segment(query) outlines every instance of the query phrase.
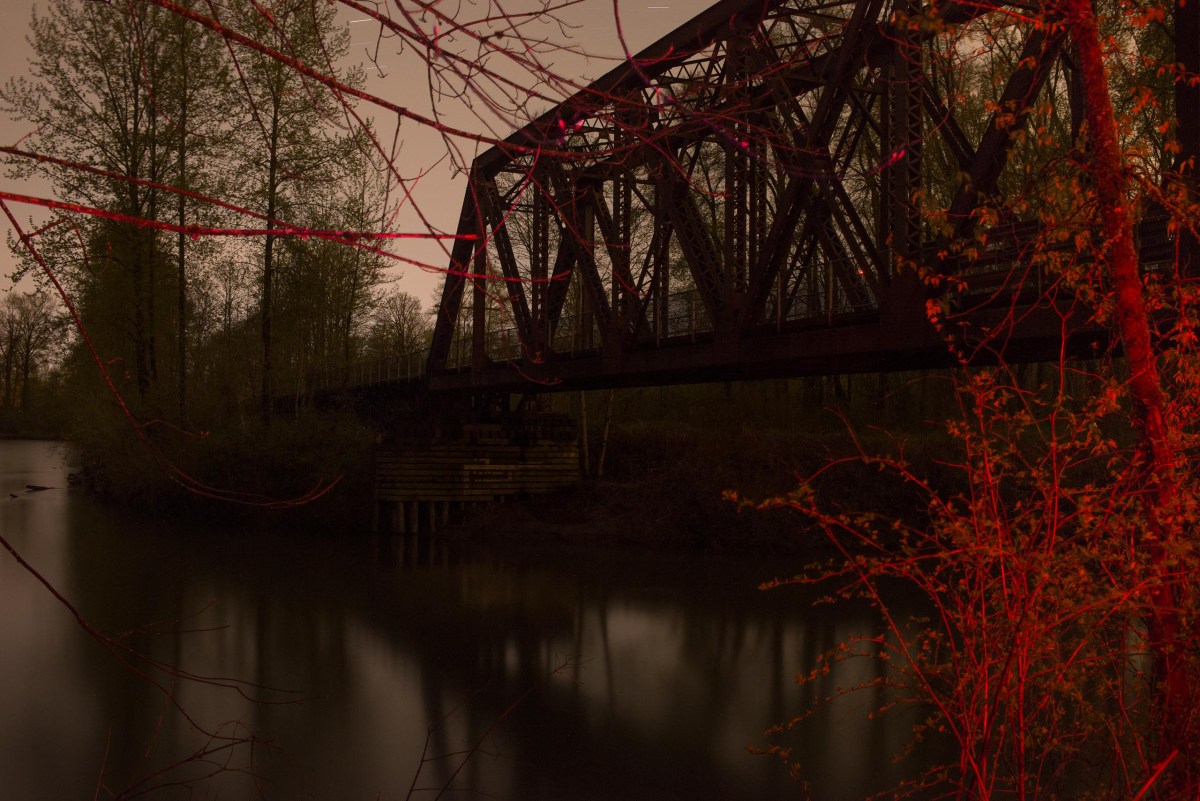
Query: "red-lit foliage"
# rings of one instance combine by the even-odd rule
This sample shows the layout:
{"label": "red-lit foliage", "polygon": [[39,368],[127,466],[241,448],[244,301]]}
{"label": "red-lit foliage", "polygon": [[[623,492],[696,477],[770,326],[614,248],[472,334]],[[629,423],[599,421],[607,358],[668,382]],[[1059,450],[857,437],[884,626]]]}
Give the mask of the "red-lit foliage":
{"label": "red-lit foliage", "polygon": [[[971,368],[964,365],[973,354],[953,324],[962,311],[953,303],[930,301],[930,316],[965,362],[956,385],[961,415],[947,423],[946,476],[933,485],[916,473],[900,443],[885,457],[862,450],[858,459],[909,484],[924,501],[918,519],[895,519],[894,510],[832,509],[820,498],[822,482],[836,481],[843,462],[802,478],[797,491],[759,506],[795,508],[815,523],[839,555],[817,572],[767,584],[811,583],[833,587],[836,596],[869,598],[881,613],[882,629],[830,654],[803,681],[814,681],[834,662],[859,655],[880,659],[887,706],[917,704],[926,716],[916,738],[954,743],[957,762],[932,767],[900,793],[966,799],[1017,798],[1194,799],[1200,791],[1200,710],[1196,706],[1200,659],[1195,644],[1200,556],[1195,540],[1200,478],[1190,464],[1200,413],[1195,327],[1196,287],[1176,268],[1140,276],[1134,237],[1136,215],[1153,202],[1165,202],[1181,242],[1197,222],[1187,182],[1168,174],[1171,201],[1149,180],[1113,106],[1109,64],[1141,28],[1162,17],[1161,9],[1122,6],[1098,24],[1091,1],[1071,0],[1046,11],[1039,24],[1064,30],[1072,42],[1084,101],[1081,149],[1067,156],[1079,169],[1054,175],[1022,201],[1038,205],[1041,233],[1029,252],[1031,264],[1050,265],[1048,297],[1077,299],[1063,315],[1063,343],[1078,327],[1099,322],[1112,328],[1119,348],[1090,363],[1060,360],[1050,381],[1033,386],[1012,367]],[[927,620],[893,618],[888,599],[914,590],[927,606]],[[783,740],[765,750],[803,766],[803,757],[787,750],[787,722],[767,733]],[[959,286],[959,278],[919,264],[930,286]],[[1003,330],[980,337],[987,347],[1006,336]],[[1138,106],[1144,112],[1163,100],[1146,97]]]}
{"label": "red-lit foliage", "polygon": [[[1165,644],[1152,629],[1161,587],[1172,587],[1182,599],[1198,565],[1194,553],[1176,552],[1164,572],[1153,548],[1146,546],[1148,509],[1156,500],[1140,451],[1119,422],[1128,393],[1118,380],[1104,375],[1112,364],[1100,364],[1089,370],[1063,365],[1042,389],[1028,389],[1009,368],[971,371],[960,380],[961,417],[949,424],[947,454],[937,486],[920,477],[900,445],[886,458],[865,452],[848,463],[876,465],[883,478],[900,477],[922,498],[922,513],[909,520],[894,519],[895,510],[833,509],[821,500],[821,486],[838,480],[847,462],[835,462],[803,480],[795,492],[764,505],[797,509],[816,523],[839,555],[816,573],[769,584],[808,583],[828,587],[835,596],[868,598],[878,607],[884,628],[828,655],[803,681],[817,680],[832,662],[862,654],[885,662],[875,686],[884,689],[888,706],[918,705],[925,721],[914,734],[928,743],[953,742],[958,761],[930,767],[907,791],[924,798],[933,790],[954,798],[1076,798],[1187,798],[1163,784],[1159,768],[1182,772],[1197,721],[1191,709],[1170,735],[1160,730],[1163,696],[1159,666]],[[926,619],[897,619],[890,612],[890,601],[915,594],[927,611]],[[788,758],[786,724],[771,733],[780,742],[770,750]],[[1199,489],[1191,476],[1180,490],[1191,496]],[[1182,669],[1196,671],[1194,657],[1187,657]],[[803,774],[803,754],[793,756]]]}

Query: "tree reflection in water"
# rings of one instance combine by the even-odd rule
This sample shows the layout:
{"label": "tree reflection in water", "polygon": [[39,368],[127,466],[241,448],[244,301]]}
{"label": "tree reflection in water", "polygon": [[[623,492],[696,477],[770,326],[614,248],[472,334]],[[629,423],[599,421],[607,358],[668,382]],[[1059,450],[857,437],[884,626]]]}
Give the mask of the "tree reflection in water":
{"label": "tree reflection in water", "polygon": [[[455,786],[508,798],[796,798],[799,791],[778,761],[748,754],[745,747],[764,745],[763,729],[882,669],[873,659],[851,660],[818,681],[799,688],[792,678],[815,664],[819,654],[854,633],[879,625],[868,608],[816,606],[798,592],[759,593],[758,583],[790,568],[775,562],[669,554],[411,540],[375,540],[348,531],[325,537],[280,536],[123,515],[60,489],[3,506],[2,523],[94,623],[108,631],[128,631],[135,647],[197,673],[230,676],[302,693],[300,703],[256,704],[209,686],[179,684],[176,697],[206,725],[251,730],[274,741],[275,749],[239,754],[229,767],[256,771],[265,798],[404,798],[419,767],[419,787]],[[8,561],[0,565],[5,608],[21,611],[0,623],[6,645],[0,676],[7,686],[0,775],[19,797],[82,797],[93,792],[111,730],[105,783],[116,789],[195,748],[197,735],[146,686],[77,634],[62,611]],[[867,693],[818,708],[788,736],[818,798],[855,800],[887,785],[904,769],[889,760],[906,743],[916,710],[868,722],[865,713],[883,700]],[[254,776],[231,771],[180,797],[247,797],[256,790]],[[482,746],[456,775],[463,755],[487,733]],[[182,622],[140,629],[154,620]]]}

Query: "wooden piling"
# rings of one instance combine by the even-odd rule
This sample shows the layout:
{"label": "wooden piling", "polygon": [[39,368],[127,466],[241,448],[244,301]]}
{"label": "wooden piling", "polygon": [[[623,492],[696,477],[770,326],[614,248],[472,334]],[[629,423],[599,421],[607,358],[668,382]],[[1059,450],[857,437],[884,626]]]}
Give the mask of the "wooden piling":
{"label": "wooden piling", "polygon": [[580,479],[578,441],[568,419],[566,424],[537,421],[515,433],[497,424],[464,425],[462,437],[409,442],[375,451],[375,502],[395,504],[396,528],[403,534],[432,533],[449,523],[451,512],[479,503],[503,502],[510,497],[542,494],[567,488]]}

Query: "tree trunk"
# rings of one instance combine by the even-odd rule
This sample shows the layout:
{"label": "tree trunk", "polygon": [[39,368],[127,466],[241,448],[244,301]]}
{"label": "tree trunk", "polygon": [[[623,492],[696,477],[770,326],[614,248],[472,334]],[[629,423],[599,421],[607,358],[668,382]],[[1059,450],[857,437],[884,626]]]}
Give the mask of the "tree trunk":
{"label": "tree trunk", "polygon": [[[177,204],[178,222],[181,229],[177,237],[177,359],[178,418],[180,426],[185,426],[187,405],[186,393],[187,357],[186,326],[187,322],[186,307],[187,290],[186,261],[187,237],[182,230],[186,223],[186,201],[184,195],[180,193]],[[179,189],[187,189],[187,135],[189,96],[187,22],[180,16],[180,47],[179,51],[181,75],[178,156],[177,166]]]}
{"label": "tree trunk", "polygon": [[32,352],[33,348],[32,339],[33,335],[30,331],[26,336],[26,341],[22,355],[21,372],[21,398],[20,411],[24,414],[28,414],[30,403],[30,375],[32,367]]}
{"label": "tree trunk", "polygon": [[[149,380],[153,385],[157,385],[157,278],[158,256],[156,239],[157,235],[148,229],[145,234],[150,244],[147,262],[147,364]],[[149,123],[150,151],[149,157],[150,179],[156,182],[160,179],[158,157],[157,102],[148,103]],[[149,188],[147,200],[148,204],[149,219],[158,220],[158,189]]]}
{"label": "tree trunk", "polygon": [[611,423],[614,397],[614,390],[610,389],[607,396],[606,403],[604,423],[602,431],[602,435],[595,474],[596,479],[603,478],[604,467]]}
{"label": "tree trunk", "polygon": [[[271,310],[273,267],[273,252],[274,236],[268,232],[264,244],[263,277],[261,304],[262,379],[261,383],[260,414],[263,422],[269,425],[271,413],[271,386],[272,372],[271,349]],[[266,228],[269,232],[274,229],[278,195],[277,176],[279,165],[278,147],[281,97],[277,91],[272,98],[272,111],[268,159],[268,166]]]}
{"label": "tree trunk", "polygon": [[582,390],[578,392],[579,404],[579,437],[581,465],[585,478],[590,478],[592,474],[589,451],[588,420],[587,416],[586,393]]}
{"label": "tree trunk", "polygon": [[3,408],[11,408],[13,404],[13,371],[15,359],[14,354],[15,343],[12,339],[10,334],[10,339],[6,346],[3,365],[4,381]]}
{"label": "tree trunk", "polygon": [[[1128,199],[1125,164],[1119,148],[1118,129],[1111,101],[1100,35],[1091,0],[1068,0],[1064,5],[1073,38],[1079,51],[1086,104],[1086,118],[1091,147],[1090,163],[1102,225],[1102,237],[1107,253],[1105,260],[1114,295],[1116,326],[1132,373],[1128,385],[1135,403],[1141,446],[1145,454],[1150,503],[1145,511],[1153,538],[1148,544],[1155,573],[1150,596],[1150,636],[1156,670],[1161,733],[1159,758],[1164,759],[1177,751],[1185,768],[1192,762],[1186,722],[1194,693],[1184,656],[1186,651],[1181,629],[1180,600],[1168,560],[1183,535],[1172,515],[1179,497],[1176,470],[1178,457],[1166,411],[1165,397],[1151,342],[1151,330],[1134,240],[1134,222]],[[1177,770],[1172,774],[1173,790],[1183,790],[1194,781]]]}
{"label": "tree trunk", "polygon": [[144,263],[141,231],[132,229],[127,232],[133,238],[131,266],[134,302],[134,340],[136,381],[140,400],[144,401],[149,393],[149,380],[146,342],[145,295],[143,269]]}

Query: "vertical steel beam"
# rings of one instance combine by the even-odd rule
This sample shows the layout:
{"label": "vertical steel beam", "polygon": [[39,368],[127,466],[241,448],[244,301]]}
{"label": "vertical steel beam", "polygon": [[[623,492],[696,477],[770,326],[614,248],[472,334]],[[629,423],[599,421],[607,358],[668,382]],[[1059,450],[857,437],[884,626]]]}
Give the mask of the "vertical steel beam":
{"label": "vertical steel beam", "polygon": [[[475,383],[481,382],[483,373],[487,363],[487,324],[486,309],[489,297],[487,292],[488,266],[487,249],[482,237],[476,249],[472,282],[473,291],[472,298],[472,351],[471,368]],[[484,231],[482,211],[477,208],[477,230]]]}
{"label": "vertical steel beam", "polygon": [[483,247],[482,213],[480,203],[478,170],[473,167],[470,173],[456,231],[458,237],[452,248],[450,264],[443,285],[427,363],[427,374],[434,374],[445,369],[453,337],[456,330],[467,273],[476,250]]}
{"label": "vertical steel beam", "polygon": [[530,261],[529,269],[530,273],[531,326],[529,350],[539,359],[547,352],[549,344],[549,318],[546,301],[549,260],[549,234],[550,212],[549,187],[545,182],[545,170],[538,170],[531,191],[533,192],[531,222]]}
{"label": "vertical steel beam", "polygon": [[616,238],[610,247],[613,271],[611,285],[612,296],[611,305],[614,323],[622,334],[627,328],[632,310],[629,305],[635,294],[631,269],[632,241],[632,176],[623,169],[613,180],[613,218],[612,235]]}
{"label": "vertical steel beam", "polygon": [[[751,273],[756,269],[760,259],[762,244],[765,238],[768,213],[767,208],[767,146],[761,134],[750,137],[749,166],[747,176],[748,207],[747,212],[747,228],[748,248],[746,258],[746,267],[739,277],[738,290],[744,293],[748,287]],[[766,130],[761,125],[759,130]]]}
{"label": "vertical steel beam", "polygon": [[887,122],[888,140],[884,144],[885,185],[882,241],[877,246],[879,251],[893,256],[882,267],[889,276],[897,261],[911,261],[920,253],[922,224],[920,209],[922,184],[921,167],[921,151],[923,138],[922,89],[924,78],[922,37],[918,27],[920,4],[917,0],[895,0],[894,22],[897,28],[894,51],[887,73]]}

